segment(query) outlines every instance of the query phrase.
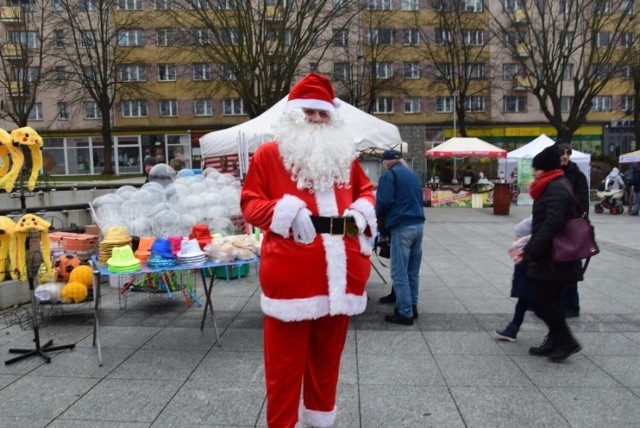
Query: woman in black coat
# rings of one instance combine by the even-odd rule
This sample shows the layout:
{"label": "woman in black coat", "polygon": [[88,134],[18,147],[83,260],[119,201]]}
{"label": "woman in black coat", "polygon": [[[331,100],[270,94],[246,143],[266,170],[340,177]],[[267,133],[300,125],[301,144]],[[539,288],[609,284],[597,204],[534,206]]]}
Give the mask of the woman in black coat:
{"label": "woman in black coat", "polygon": [[546,148],[532,159],[534,180],[530,188],[530,193],[534,201],[532,211],[532,233],[530,241],[523,249],[523,256],[529,261],[526,272],[533,285],[531,298],[534,312],[547,324],[549,331],[542,345],[528,349],[530,354],[540,356],[548,356],[551,361],[562,361],[571,355],[581,350],[581,346],[573,336],[566,322],[562,301],[563,285],[582,280],[582,269],[580,261],[568,263],[554,263],[551,259],[552,238],[561,231],[566,220],[579,217],[576,200],[570,185],[560,167],[560,154],[555,146]]}

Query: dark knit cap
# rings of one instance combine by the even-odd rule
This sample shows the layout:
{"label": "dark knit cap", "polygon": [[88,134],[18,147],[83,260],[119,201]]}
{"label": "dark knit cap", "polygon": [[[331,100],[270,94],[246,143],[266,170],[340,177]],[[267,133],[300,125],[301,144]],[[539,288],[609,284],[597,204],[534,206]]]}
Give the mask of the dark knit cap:
{"label": "dark knit cap", "polygon": [[154,166],[158,164],[157,158],[150,156],[145,157],[145,158],[143,162],[143,165],[150,165]]}
{"label": "dark knit cap", "polygon": [[532,167],[539,170],[548,171],[560,168],[560,154],[557,148],[553,146],[549,146],[543,150],[534,157],[532,161]]}

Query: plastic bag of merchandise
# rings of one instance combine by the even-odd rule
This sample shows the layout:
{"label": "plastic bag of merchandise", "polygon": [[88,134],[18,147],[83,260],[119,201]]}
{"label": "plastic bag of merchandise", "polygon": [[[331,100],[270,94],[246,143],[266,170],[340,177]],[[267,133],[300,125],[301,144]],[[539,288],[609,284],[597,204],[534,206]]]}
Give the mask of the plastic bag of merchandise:
{"label": "plastic bag of merchandise", "polygon": [[61,295],[61,291],[65,284],[61,282],[54,282],[50,283],[45,283],[37,286],[34,291],[34,295],[39,302],[44,303],[62,303]]}

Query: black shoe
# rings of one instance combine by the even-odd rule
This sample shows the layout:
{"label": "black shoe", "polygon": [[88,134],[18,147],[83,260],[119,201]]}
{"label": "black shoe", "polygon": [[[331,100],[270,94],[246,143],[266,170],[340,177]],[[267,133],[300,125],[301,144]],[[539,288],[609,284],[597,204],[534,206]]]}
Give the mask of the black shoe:
{"label": "black shoe", "polygon": [[409,326],[413,324],[413,318],[411,317],[405,317],[394,312],[394,314],[388,315],[385,316],[385,321],[391,323],[396,324],[405,325]]}
{"label": "black shoe", "polygon": [[529,348],[529,354],[536,356],[548,356],[555,350],[557,346],[554,339],[547,335],[541,345],[534,347]]}
{"label": "black shoe", "polygon": [[395,293],[392,291],[391,293],[387,295],[382,297],[379,299],[379,303],[384,304],[395,304]]}
{"label": "black shoe", "polygon": [[417,305],[413,305],[415,306],[412,306],[412,310],[413,314],[412,318],[415,319],[417,319],[419,315],[418,316]]}
{"label": "black shoe", "polygon": [[571,355],[575,353],[580,352],[582,348],[580,344],[576,340],[571,340],[569,343],[557,346],[555,350],[549,354],[549,360],[553,362],[561,362],[567,359]]}
{"label": "black shoe", "polygon": [[568,318],[572,318],[579,317],[580,314],[579,311],[572,310],[566,309],[565,312],[565,317]]}

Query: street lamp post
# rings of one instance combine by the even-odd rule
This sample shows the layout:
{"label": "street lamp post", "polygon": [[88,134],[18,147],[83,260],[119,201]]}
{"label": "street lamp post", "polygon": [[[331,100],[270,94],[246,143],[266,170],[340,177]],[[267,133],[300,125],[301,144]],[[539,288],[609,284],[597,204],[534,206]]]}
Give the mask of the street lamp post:
{"label": "street lamp post", "polygon": [[453,137],[456,137],[457,131],[456,127],[457,115],[457,99],[459,95],[458,89],[452,92],[453,102]]}

